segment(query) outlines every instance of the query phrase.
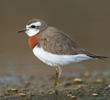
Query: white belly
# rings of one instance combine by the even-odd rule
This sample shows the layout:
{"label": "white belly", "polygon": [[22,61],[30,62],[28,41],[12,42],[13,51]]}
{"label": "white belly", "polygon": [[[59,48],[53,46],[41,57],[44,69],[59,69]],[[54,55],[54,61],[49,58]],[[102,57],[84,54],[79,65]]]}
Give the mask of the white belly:
{"label": "white belly", "polygon": [[84,54],[70,55],[58,55],[50,53],[46,51],[45,52],[43,48],[38,48],[40,47],[35,46],[33,50],[34,55],[43,62],[51,66],[57,66],[64,65],[77,62],[81,62],[80,61],[89,59],[92,58]]}

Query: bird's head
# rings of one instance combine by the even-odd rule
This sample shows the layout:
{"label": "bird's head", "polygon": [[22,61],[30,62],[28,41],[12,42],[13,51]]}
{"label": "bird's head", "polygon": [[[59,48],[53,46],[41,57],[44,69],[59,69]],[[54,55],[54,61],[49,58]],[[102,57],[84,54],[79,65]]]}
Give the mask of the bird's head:
{"label": "bird's head", "polygon": [[24,32],[30,37],[35,35],[43,31],[48,27],[46,23],[44,21],[37,19],[33,19],[31,20],[30,20],[26,26],[26,28],[20,31],[19,32],[19,33]]}

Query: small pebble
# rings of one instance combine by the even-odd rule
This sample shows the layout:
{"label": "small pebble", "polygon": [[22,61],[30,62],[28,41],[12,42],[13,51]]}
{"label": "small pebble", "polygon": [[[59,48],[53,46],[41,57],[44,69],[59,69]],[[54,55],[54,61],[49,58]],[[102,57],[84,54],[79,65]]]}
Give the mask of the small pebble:
{"label": "small pebble", "polygon": [[103,83],[105,81],[102,79],[98,79],[97,78],[96,83]]}
{"label": "small pebble", "polygon": [[78,85],[78,89],[82,89],[84,86],[85,85]]}
{"label": "small pebble", "polygon": [[77,97],[76,96],[72,96],[69,98],[73,99]]}
{"label": "small pebble", "polygon": [[27,95],[24,93],[19,93],[14,96],[21,97],[25,97]]}
{"label": "small pebble", "polygon": [[70,93],[66,95],[72,99],[76,98],[76,96],[74,96]]}
{"label": "small pebble", "polygon": [[70,94],[67,94],[68,97],[72,96],[72,94],[68,93]]}
{"label": "small pebble", "polygon": [[73,81],[73,83],[82,83],[84,81],[80,78],[75,78]]}
{"label": "small pebble", "polygon": [[97,93],[93,93],[92,96],[98,96],[98,94]]}
{"label": "small pebble", "polygon": [[18,90],[13,88],[12,89],[8,89],[7,92],[9,93],[13,92],[17,92]]}
{"label": "small pebble", "polygon": [[110,84],[109,83],[108,88],[110,88]]}

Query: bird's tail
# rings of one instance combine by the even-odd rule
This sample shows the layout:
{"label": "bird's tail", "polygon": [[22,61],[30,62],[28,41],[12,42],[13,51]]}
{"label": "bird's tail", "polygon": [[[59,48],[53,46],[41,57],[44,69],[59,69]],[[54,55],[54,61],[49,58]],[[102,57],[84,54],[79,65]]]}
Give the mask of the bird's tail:
{"label": "bird's tail", "polygon": [[97,56],[93,55],[95,56],[90,56],[90,57],[98,59],[105,59],[109,57],[105,56]]}
{"label": "bird's tail", "polygon": [[110,57],[104,56],[98,56],[94,54],[89,52],[89,51],[82,49],[81,48],[81,52],[92,58],[99,59],[105,59]]}

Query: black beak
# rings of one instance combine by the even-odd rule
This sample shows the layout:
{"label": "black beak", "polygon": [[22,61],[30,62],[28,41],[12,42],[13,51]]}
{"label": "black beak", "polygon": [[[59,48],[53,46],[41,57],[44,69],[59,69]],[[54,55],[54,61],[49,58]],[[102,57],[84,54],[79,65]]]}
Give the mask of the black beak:
{"label": "black beak", "polygon": [[26,29],[25,29],[18,31],[18,33],[21,33],[26,31]]}

